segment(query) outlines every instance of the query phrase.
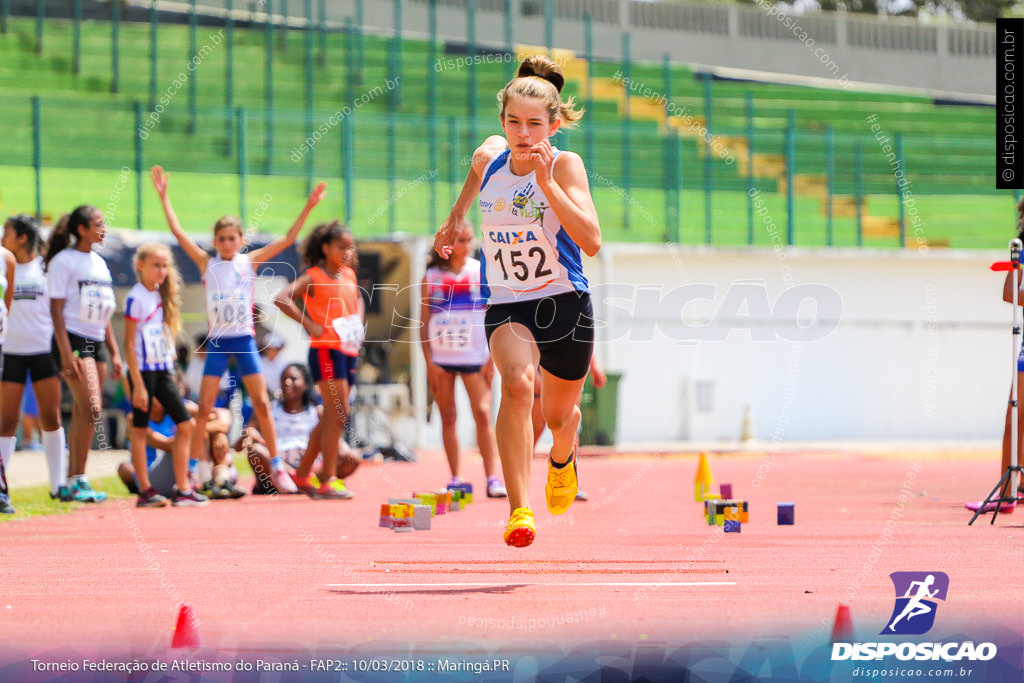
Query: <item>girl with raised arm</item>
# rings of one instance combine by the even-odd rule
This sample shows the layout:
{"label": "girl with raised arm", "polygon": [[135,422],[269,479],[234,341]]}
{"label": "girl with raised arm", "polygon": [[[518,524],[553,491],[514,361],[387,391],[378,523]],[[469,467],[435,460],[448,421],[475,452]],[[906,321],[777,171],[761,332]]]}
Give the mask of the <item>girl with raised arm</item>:
{"label": "girl with raised arm", "polygon": [[[151,172],[153,184],[160,198],[169,227],[185,251],[196,264],[202,276],[205,293],[209,332],[203,375],[200,387],[196,423],[192,436],[191,452],[199,454],[206,431],[206,422],[215,402],[221,377],[232,357],[236,360],[244,385],[252,399],[254,414],[271,454],[276,455],[276,438],[265,381],[261,373],[261,361],[256,342],[253,316],[256,272],[259,265],[273,258],[294,243],[308,216],[326,193],[326,183],[319,183],[311,193],[303,210],[285,236],[251,252],[240,253],[245,241],[240,220],[232,216],[221,217],[213,227],[216,255],[211,257],[190,238],[179,223],[168,195],[168,177],[161,167],[155,165]],[[294,485],[289,481],[281,481],[282,486]]]}

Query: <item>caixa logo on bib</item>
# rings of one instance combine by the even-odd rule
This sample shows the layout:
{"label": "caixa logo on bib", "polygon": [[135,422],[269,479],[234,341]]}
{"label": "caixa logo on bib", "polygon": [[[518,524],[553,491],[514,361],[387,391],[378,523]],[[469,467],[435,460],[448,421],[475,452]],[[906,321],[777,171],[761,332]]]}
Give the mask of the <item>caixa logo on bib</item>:
{"label": "caixa logo on bib", "polygon": [[[940,602],[946,600],[949,584],[949,576],[942,572],[895,572],[890,575],[895,591],[895,603],[892,613],[880,634],[902,636],[926,634],[933,627]],[[998,648],[992,643],[976,644],[972,641],[959,642],[925,642],[921,643],[869,642],[848,643],[838,642],[833,644],[831,660],[881,660],[889,656],[895,656],[898,660],[935,661],[986,661],[994,658]]]}

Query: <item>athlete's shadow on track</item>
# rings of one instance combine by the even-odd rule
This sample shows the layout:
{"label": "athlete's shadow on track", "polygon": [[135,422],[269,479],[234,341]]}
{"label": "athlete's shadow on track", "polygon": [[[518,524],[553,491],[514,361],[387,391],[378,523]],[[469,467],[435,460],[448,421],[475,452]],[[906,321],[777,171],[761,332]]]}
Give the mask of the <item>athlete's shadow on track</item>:
{"label": "athlete's shadow on track", "polygon": [[420,589],[413,587],[398,587],[392,588],[376,587],[364,589],[326,589],[332,593],[357,596],[362,595],[378,595],[382,592],[397,594],[442,595],[477,594],[507,594],[524,587],[528,584],[508,584],[510,585],[454,588],[438,588]]}

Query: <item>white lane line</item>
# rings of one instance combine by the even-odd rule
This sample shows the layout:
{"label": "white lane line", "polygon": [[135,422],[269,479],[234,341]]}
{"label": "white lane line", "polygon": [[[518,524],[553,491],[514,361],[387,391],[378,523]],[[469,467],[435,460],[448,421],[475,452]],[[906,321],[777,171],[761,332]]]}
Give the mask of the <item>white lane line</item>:
{"label": "white lane line", "polygon": [[662,586],[685,587],[714,586],[729,586],[736,585],[736,582],[513,582],[505,583],[483,582],[466,582],[464,583],[350,583],[328,584],[327,587],[466,587],[488,586],[493,587],[530,586],[550,586],[567,587],[576,586],[585,587],[638,586],[649,587]]}

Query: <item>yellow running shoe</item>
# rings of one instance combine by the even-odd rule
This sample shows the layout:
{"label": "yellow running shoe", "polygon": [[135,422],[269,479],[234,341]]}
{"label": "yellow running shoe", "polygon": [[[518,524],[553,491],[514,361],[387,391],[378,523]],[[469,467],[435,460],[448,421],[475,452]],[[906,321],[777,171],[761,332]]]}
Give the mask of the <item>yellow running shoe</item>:
{"label": "yellow running shoe", "polygon": [[504,539],[507,545],[515,547],[525,547],[530,545],[534,541],[536,533],[533,512],[527,508],[520,507],[515,509],[512,513],[504,533]]}
{"label": "yellow running shoe", "polygon": [[546,498],[548,510],[553,514],[558,515],[567,511],[575,499],[578,492],[578,484],[576,468],[576,457],[577,445],[574,441],[571,462],[560,468],[556,468],[549,457],[548,464],[548,476],[546,486]]}

